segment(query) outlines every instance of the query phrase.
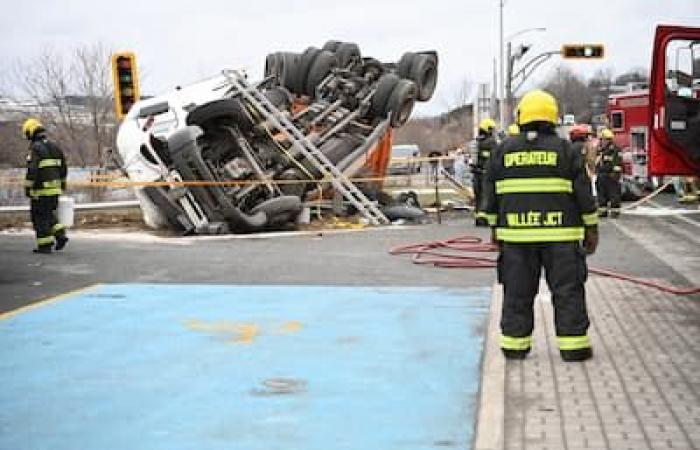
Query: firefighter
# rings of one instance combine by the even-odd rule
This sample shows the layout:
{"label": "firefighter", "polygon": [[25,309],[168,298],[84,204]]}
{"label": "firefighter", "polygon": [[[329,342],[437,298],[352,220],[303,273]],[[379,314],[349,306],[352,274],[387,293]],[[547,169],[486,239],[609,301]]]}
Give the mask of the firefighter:
{"label": "firefighter", "polygon": [[22,133],[30,143],[29,153],[27,157],[27,171],[25,183],[25,194],[30,198],[31,210],[31,218],[36,235],[36,253],[49,254],[55,246],[56,251],[63,249],[68,241],[64,225],[58,223],[56,213],[59,197],[65,188],[67,172],[65,157],[59,147],[47,139],[45,131],[41,123],[36,118],[28,118],[22,126]]}
{"label": "firefighter", "polygon": [[581,163],[579,154],[574,151],[568,141],[557,137],[555,129],[558,116],[558,106],[553,96],[543,90],[535,90],[526,94],[519,103],[516,112],[521,134],[506,140],[492,155],[485,185],[485,212],[492,229],[492,239],[499,249],[497,276],[504,289],[501,323],[501,349],[507,359],[524,359],[531,349],[533,326],[533,303],[538,290],[541,272],[544,268],[554,307],[556,332],[561,356],[565,361],[582,361],[593,356],[587,332],[589,322],[585,302],[584,283],[587,277],[586,254],[593,254],[598,243],[596,205],[591,193],[590,181]]}
{"label": "firefighter", "polygon": [[482,209],[482,205],[484,201],[483,194],[483,184],[486,179],[486,173],[491,153],[497,144],[495,133],[496,124],[494,120],[490,118],[484,118],[480,123],[477,138],[477,160],[473,170],[473,186],[475,201],[475,226],[488,226],[485,214]]}
{"label": "firefighter", "polygon": [[591,155],[591,148],[593,147],[589,139],[591,132],[590,126],[583,124],[577,124],[572,127],[569,132],[569,135],[573,150],[580,154],[582,163],[589,177],[592,178],[595,173],[595,154]]}
{"label": "firefighter", "polygon": [[621,196],[622,160],[620,150],[613,142],[613,132],[606,128],[601,131],[600,138],[600,146],[596,160],[596,189],[598,197],[599,211],[599,217],[607,217],[609,210],[611,218],[618,218],[620,213]]}

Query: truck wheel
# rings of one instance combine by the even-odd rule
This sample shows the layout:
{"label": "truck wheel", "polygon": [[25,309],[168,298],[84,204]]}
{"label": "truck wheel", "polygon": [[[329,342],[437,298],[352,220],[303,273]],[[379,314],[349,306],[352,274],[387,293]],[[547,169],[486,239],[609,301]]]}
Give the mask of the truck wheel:
{"label": "truck wheel", "polygon": [[301,71],[301,53],[283,52],[281,55],[282,62],[281,67],[281,84],[291,92],[297,94],[296,86],[303,84],[299,79],[305,75]]}
{"label": "truck wheel", "polygon": [[186,118],[186,124],[199,126],[206,131],[213,126],[221,124],[234,124],[244,131],[249,131],[253,129],[254,123],[249,113],[238,99],[219,99],[199,106],[189,112]]}
{"label": "truck wheel", "polygon": [[353,43],[341,43],[337,48],[335,53],[339,63],[340,67],[345,68],[349,65],[352,61],[361,59],[361,55],[360,50],[357,44]]}
{"label": "truck wheel", "polygon": [[305,93],[312,97],[315,95],[315,89],[326,77],[330,73],[332,69],[338,66],[338,60],[332,52],[328,51],[321,51],[316,57],[311,65],[307,76]]}
{"label": "truck wheel", "polygon": [[342,43],[342,41],[334,40],[329,40],[323,45],[322,50],[326,51],[335,52]]}
{"label": "truck wheel", "polygon": [[429,101],[435,90],[437,82],[437,58],[427,54],[416,54],[412,65],[409,79],[415,82],[417,89],[417,99],[420,101]]}
{"label": "truck wheel", "polygon": [[417,54],[413,52],[406,52],[401,57],[397,66],[397,74],[402,78],[409,78],[411,73],[411,69],[414,60]]}
{"label": "truck wheel", "polygon": [[323,50],[313,47],[308,47],[302,54],[296,68],[293,87],[289,90],[298,95],[305,95],[306,80],[307,80],[309,71],[316,58]]}
{"label": "truck wheel", "polygon": [[371,111],[374,116],[385,118],[387,114],[387,104],[395,87],[399,81],[399,77],[397,75],[389,73],[384,75],[380,78],[374,95],[371,102]]}
{"label": "truck wheel", "polygon": [[384,114],[390,114],[390,125],[394,128],[402,127],[409,119],[415,103],[417,91],[415,83],[409,80],[401,79],[398,82],[391,95],[387,104],[387,108]]}

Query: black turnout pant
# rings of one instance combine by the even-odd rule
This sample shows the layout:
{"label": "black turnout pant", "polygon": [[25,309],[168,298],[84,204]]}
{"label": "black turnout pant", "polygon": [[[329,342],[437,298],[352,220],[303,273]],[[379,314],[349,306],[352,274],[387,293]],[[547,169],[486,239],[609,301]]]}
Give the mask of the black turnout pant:
{"label": "black turnout pant", "polygon": [[37,247],[52,247],[54,243],[54,237],[65,234],[64,228],[58,223],[56,213],[58,205],[58,196],[39,196],[31,199],[31,209],[30,207],[31,218],[36,235]]}
{"label": "black turnout pant", "polygon": [[619,212],[621,203],[621,182],[613,177],[609,174],[602,173],[597,175],[596,184],[598,199],[598,205],[602,212],[607,212],[609,206],[612,211]]}
{"label": "black turnout pant", "polygon": [[587,277],[587,269],[584,252],[578,242],[560,242],[562,243],[516,244],[503,243],[498,262],[498,277],[504,288],[504,296],[501,321],[502,335],[515,338],[530,337],[534,326],[533,307],[534,299],[538,291],[542,266],[545,270],[546,281],[551,291],[555,317],[556,336],[585,336],[589,325],[589,320],[586,309],[584,284]]}

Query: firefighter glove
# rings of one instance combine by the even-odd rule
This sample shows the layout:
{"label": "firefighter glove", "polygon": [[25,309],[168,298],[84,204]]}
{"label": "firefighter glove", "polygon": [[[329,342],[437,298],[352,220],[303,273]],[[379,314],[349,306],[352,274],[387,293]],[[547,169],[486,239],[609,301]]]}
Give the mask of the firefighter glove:
{"label": "firefighter glove", "polygon": [[588,227],[585,229],[584,244],[584,248],[587,255],[592,255],[596,250],[598,245],[599,239],[597,227],[593,226],[594,227]]}

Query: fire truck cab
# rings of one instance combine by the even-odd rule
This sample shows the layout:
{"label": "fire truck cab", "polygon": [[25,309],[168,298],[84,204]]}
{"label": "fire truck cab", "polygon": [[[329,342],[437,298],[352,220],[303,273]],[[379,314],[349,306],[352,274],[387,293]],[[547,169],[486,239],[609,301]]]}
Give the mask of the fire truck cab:
{"label": "fire truck cab", "polygon": [[648,169],[649,175],[681,175],[696,176],[700,175],[700,28],[661,25],[657,27],[654,42],[650,79],[647,122],[649,129],[648,147],[649,159]]}

